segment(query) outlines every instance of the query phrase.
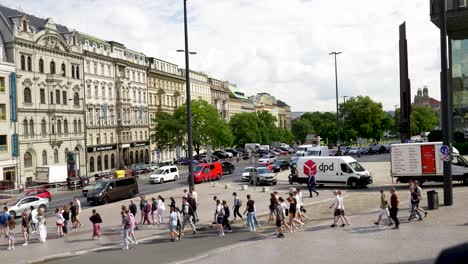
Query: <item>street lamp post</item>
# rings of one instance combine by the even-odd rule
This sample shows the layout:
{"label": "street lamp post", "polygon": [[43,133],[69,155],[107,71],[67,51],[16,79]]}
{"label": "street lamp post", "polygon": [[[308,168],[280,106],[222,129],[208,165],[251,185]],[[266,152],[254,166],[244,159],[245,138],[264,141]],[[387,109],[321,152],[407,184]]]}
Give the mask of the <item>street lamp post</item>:
{"label": "street lamp post", "polygon": [[185,59],[186,91],[187,116],[187,131],[188,137],[187,135],[188,153],[188,182],[190,188],[194,186],[193,165],[193,157],[192,134],[192,119],[190,87],[190,81],[189,58],[189,53],[190,55],[188,44],[188,36],[187,13],[187,0],[183,0],[184,4],[184,24],[185,46]]}
{"label": "street lamp post", "polygon": [[336,94],[336,116],[337,134],[337,141],[338,153],[340,153],[340,133],[339,114],[339,97],[338,88],[337,69],[337,55],[341,54],[343,52],[339,52],[333,51],[335,52],[330,52],[329,55],[334,55],[335,65],[335,76]]}

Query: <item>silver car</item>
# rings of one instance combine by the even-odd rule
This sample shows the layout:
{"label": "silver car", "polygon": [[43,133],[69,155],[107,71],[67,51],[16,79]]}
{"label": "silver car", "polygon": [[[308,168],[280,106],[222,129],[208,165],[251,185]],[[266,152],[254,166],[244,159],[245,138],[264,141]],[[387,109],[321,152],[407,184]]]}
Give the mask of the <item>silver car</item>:
{"label": "silver car", "polygon": [[241,176],[241,180],[244,181],[250,181],[250,174],[255,171],[255,168],[253,167],[247,167],[243,169]]}
{"label": "silver car", "polygon": [[47,198],[31,197],[23,197],[18,200],[7,205],[10,215],[14,218],[16,218],[16,216],[20,216],[23,211],[31,209],[30,208],[30,206],[34,206],[34,208],[43,208],[45,211],[49,205],[49,201]]}

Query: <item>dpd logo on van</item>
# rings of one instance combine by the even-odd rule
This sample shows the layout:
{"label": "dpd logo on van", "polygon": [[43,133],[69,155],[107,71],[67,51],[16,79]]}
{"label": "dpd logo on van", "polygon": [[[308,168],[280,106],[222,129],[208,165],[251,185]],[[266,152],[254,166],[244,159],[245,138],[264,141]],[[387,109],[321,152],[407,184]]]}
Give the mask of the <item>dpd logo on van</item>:
{"label": "dpd logo on van", "polygon": [[311,160],[305,161],[303,171],[305,175],[309,176],[307,177],[314,176],[315,176],[317,172],[317,168],[316,163]]}
{"label": "dpd logo on van", "polygon": [[309,160],[304,163],[304,168],[303,170],[304,174],[310,177],[311,176],[315,176],[317,173],[317,169],[320,171],[324,172],[324,173],[328,171],[334,171],[334,164],[327,165],[323,163],[317,167],[316,163],[314,161],[310,160]]}

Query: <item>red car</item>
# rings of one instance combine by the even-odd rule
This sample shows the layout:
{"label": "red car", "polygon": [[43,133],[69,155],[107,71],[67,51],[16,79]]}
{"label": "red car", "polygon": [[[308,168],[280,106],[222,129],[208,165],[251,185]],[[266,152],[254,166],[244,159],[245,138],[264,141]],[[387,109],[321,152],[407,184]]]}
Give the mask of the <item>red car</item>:
{"label": "red car", "polygon": [[25,190],[24,192],[24,196],[30,196],[42,198],[46,198],[50,200],[48,201],[51,201],[51,195],[49,191],[45,189],[31,189],[29,190]]}
{"label": "red car", "polygon": [[287,151],[280,149],[274,149],[274,151],[279,153],[281,155],[288,155],[289,154],[288,151]]}

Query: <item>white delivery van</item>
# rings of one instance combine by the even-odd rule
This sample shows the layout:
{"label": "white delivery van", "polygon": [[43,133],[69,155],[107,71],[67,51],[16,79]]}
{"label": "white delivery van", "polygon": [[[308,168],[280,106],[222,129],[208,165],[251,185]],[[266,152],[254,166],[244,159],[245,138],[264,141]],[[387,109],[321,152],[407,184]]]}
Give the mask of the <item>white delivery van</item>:
{"label": "white delivery van", "polygon": [[347,185],[353,188],[362,187],[372,183],[373,181],[368,171],[353,158],[348,156],[329,157],[310,156],[298,158],[297,167],[299,176],[298,181],[300,183],[308,183],[309,176],[315,176],[317,185],[328,185],[332,184]]}
{"label": "white delivery van", "polygon": [[248,150],[256,152],[260,147],[260,144],[258,143],[246,143],[244,149],[247,151]]}
{"label": "white delivery van", "polygon": [[260,145],[259,149],[262,150],[270,151],[268,150],[270,150],[270,146],[268,145]]}
{"label": "white delivery van", "polygon": [[310,144],[306,145],[300,145],[297,149],[297,151],[307,152],[309,150],[313,150],[311,149],[317,146],[315,145]]}
{"label": "white delivery van", "polygon": [[[413,179],[418,180],[421,184],[427,181],[438,182],[443,182],[443,164],[441,150],[442,142],[428,142],[424,143],[417,143],[395,144],[391,144],[391,176],[399,182],[405,183]],[[453,181],[460,181],[468,185],[468,162],[461,156],[456,148],[453,148],[452,155],[452,173]]]}
{"label": "white delivery van", "polygon": [[164,183],[165,181],[172,180],[177,181],[179,177],[179,172],[177,167],[175,166],[163,166],[158,169],[151,174],[149,178],[149,182],[152,183]]}
{"label": "white delivery van", "polygon": [[36,182],[39,183],[59,183],[66,182],[68,177],[68,172],[67,165],[50,165],[46,166],[36,167]]}
{"label": "white delivery van", "polygon": [[306,156],[330,156],[329,154],[329,150],[327,146],[316,146],[318,147],[313,147],[308,149],[307,152]]}

